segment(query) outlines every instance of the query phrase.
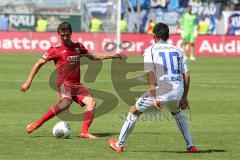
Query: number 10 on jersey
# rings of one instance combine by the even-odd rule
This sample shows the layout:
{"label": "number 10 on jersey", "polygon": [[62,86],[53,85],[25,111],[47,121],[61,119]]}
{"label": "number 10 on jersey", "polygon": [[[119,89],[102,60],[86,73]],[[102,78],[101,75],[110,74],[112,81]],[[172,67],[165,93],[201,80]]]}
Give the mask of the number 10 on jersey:
{"label": "number 10 on jersey", "polygon": [[174,74],[180,74],[179,59],[180,61],[179,53],[177,52],[169,52],[169,57],[166,57],[166,54],[164,52],[160,52],[159,55],[162,59],[163,64],[164,68],[164,73],[167,74],[168,74],[169,65],[170,63],[171,73]]}

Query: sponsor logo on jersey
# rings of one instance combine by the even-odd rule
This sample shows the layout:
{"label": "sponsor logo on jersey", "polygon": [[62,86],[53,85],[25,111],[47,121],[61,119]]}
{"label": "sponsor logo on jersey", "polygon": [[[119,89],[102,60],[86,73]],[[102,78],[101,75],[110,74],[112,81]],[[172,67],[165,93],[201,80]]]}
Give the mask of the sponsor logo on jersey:
{"label": "sponsor logo on jersey", "polygon": [[80,60],[80,56],[68,56],[68,61],[73,62],[79,61]]}
{"label": "sponsor logo on jersey", "polygon": [[79,48],[75,48],[75,51],[78,53],[80,53],[80,49]]}

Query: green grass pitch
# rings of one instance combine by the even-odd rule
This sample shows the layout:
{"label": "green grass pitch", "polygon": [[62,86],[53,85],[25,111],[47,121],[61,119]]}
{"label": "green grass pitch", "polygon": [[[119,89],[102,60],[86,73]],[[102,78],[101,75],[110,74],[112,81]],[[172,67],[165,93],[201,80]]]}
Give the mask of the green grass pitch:
{"label": "green grass pitch", "polygon": [[[191,86],[189,94],[189,99],[191,107],[191,120],[189,121],[190,127],[194,141],[201,153],[193,154],[189,154],[185,152],[186,148],[182,136],[177,127],[174,120],[170,119],[156,120],[151,120],[143,116],[137,124],[134,131],[130,136],[125,146],[125,152],[121,153],[115,153],[107,147],[107,142],[109,138],[118,136],[121,127],[123,123],[124,115],[128,110],[128,105],[118,95],[111,82],[110,70],[111,66],[111,60],[105,60],[101,71],[94,83],[85,83],[85,86],[109,92],[116,96],[119,100],[118,105],[115,109],[108,113],[95,119],[90,129],[91,133],[100,135],[100,138],[96,140],[90,140],[78,138],[79,130],[81,126],[79,122],[69,122],[72,132],[70,139],[56,139],[52,134],[52,126],[61,119],[56,117],[46,123],[34,133],[28,135],[25,131],[25,125],[36,120],[44,113],[48,110],[50,106],[56,103],[58,99],[58,94],[49,87],[48,80],[49,76],[54,69],[53,62],[44,66],[35,78],[29,91],[24,94],[20,92],[20,87],[27,76],[32,66],[40,56],[39,54],[9,54],[5,53],[0,55],[0,90],[0,159],[4,160],[17,159],[29,160],[42,159],[67,159],[71,160],[75,159],[86,160],[141,160],[146,159],[156,160],[160,159],[165,160],[231,160],[240,158],[240,123],[239,119],[240,107],[240,66],[240,57],[197,57],[197,61],[188,63],[191,73]],[[128,60],[134,62],[142,62],[142,56],[129,56]],[[82,109],[76,104],[72,104],[71,112],[82,112]],[[100,99],[96,99],[98,104],[102,103]],[[83,75],[86,68],[83,66]],[[190,112],[184,112],[189,115]]]}

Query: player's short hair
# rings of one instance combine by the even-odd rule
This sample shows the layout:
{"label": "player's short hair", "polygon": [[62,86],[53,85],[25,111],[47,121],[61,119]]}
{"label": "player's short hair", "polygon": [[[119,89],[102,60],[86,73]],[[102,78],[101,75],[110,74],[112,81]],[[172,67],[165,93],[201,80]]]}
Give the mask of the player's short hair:
{"label": "player's short hair", "polygon": [[61,31],[65,30],[69,30],[71,34],[72,32],[72,28],[70,23],[65,21],[63,22],[58,25],[57,32],[59,33]]}
{"label": "player's short hair", "polygon": [[162,40],[167,41],[169,37],[169,28],[166,24],[162,23],[157,23],[159,24],[156,24],[153,30],[153,32],[155,35],[156,39],[164,39]]}

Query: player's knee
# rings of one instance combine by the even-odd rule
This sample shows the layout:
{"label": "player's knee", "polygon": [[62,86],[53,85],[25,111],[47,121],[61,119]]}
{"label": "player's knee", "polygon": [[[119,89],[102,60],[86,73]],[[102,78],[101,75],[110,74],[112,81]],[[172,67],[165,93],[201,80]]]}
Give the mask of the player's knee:
{"label": "player's knee", "polygon": [[92,98],[90,101],[90,105],[93,109],[96,105],[96,101]]}
{"label": "player's knee", "polygon": [[69,99],[65,98],[61,100],[59,104],[59,106],[63,109],[68,108],[72,103],[72,99]]}
{"label": "player's knee", "polygon": [[64,99],[64,103],[68,106],[72,104],[72,99]]}
{"label": "player's knee", "polygon": [[173,111],[170,113],[174,116],[178,114],[179,113],[181,112],[179,111]]}
{"label": "player's knee", "polygon": [[181,111],[177,113],[176,112],[174,116],[176,120],[185,119],[185,117]]}
{"label": "player's knee", "polygon": [[94,109],[96,105],[96,101],[92,98],[88,99],[88,100],[86,104],[86,109],[90,110],[94,110]]}
{"label": "player's knee", "polygon": [[143,113],[139,111],[138,111],[135,105],[130,107],[130,111],[129,112],[137,116],[139,116]]}

